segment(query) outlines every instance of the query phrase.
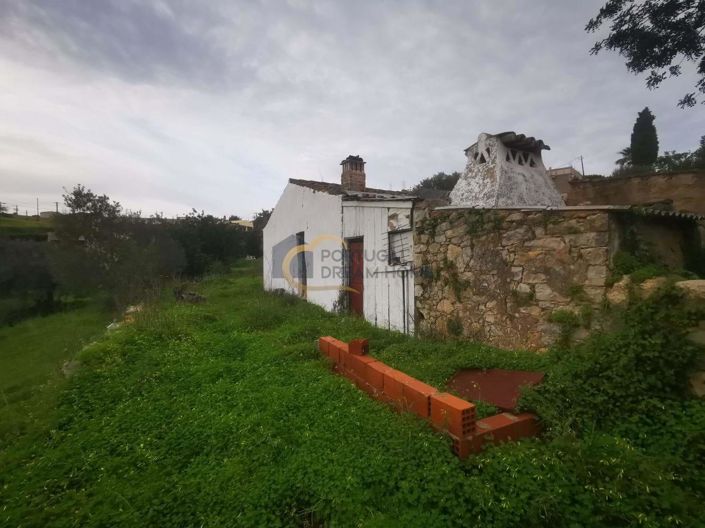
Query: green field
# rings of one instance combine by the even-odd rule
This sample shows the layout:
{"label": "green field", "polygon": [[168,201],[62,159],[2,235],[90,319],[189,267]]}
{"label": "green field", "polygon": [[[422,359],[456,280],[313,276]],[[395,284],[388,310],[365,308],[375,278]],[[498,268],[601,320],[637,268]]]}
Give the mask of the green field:
{"label": "green field", "polygon": [[[644,338],[624,333],[599,345],[624,359],[603,364],[590,346],[574,352],[576,359],[496,350],[476,344],[421,341],[372,327],[359,319],[331,314],[292,297],[263,294],[255,266],[235,267],[229,275],[208,278],[197,286],[208,302],[197,305],[177,304],[168,299],[146,310],[135,323],[105,337],[81,352],[82,369],[62,388],[56,412],[44,415],[44,423],[9,441],[0,454],[0,525],[9,526],[695,526],[702,521],[705,412],[703,403],[686,398],[668,383],[682,383],[669,358],[650,359],[657,346],[681,346],[677,324],[653,304],[635,315],[652,321]],[[546,368],[546,387],[527,398],[546,419],[546,437],[492,448],[463,462],[451,455],[448,439],[414,416],[397,414],[332,372],[316,351],[315,340],[322,334],[342,338],[369,336],[373,355],[439,387],[458,366]],[[37,368],[8,365],[16,372],[3,375],[4,383],[31,377]],[[633,371],[637,359],[644,382],[632,383],[626,369]],[[657,390],[649,380],[652,366],[662,372]],[[590,406],[600,406],[604,421],[592,420]],[[605,394],[620,401],[611,406],[605,405]]]}
{"label": "green field", "polygon": [[38,219],[35,217],[9,216],[0,215],[0,236],[31,236],[43,234],[52,229],[52,219]]}
{"label": "green field", "polygon": [[0,442],[5,443],[14,435],[26,433],[28,428],[46,426],[47,413],[51,413],[55,407],[57,395],[64,381],[61,371],[62,364],[76,356],[82,346],[103,333],[109,320],[108,314],[93,303],[83,307],[42,317],[31,318],[12,326],[0,327],[0,431]]}

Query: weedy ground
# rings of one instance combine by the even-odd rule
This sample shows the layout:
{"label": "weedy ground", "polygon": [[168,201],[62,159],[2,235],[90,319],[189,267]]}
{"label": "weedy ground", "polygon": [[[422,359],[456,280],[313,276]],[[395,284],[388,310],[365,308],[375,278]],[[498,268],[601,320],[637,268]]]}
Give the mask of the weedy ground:
{"label": "weedy ground", "polygon": [[[207,278],[196,287],[209,300],[199,305],[176,304],[166,297],[148,309],[133,323],[87,347],[79,356],[83,366],[58,393],[58,404],[41,426],[5,436],[0,459],[0,524],[10,526],[697,526],[702,520],[705,448],[705,404],[685,395],[685,376],[698,351],[684,340],[684,331],[698,315],[672,308],[679,300],[671,292],[624,315],[624,323],[610,335],[598,336],[579,346],[542,355],[498,350],[477,344],[418,340],[372,327],[360,319],[332,314],[294,298],[263,293],[257,264],[236,266],[228,275]],[[412,415],[397,414],[331,372],[315,348],[315,340],[323,334],[345,339],[369,337],[373,356],[439,387],[460,367],[497,367],[547,370],[546,383],[524,395],[522,405],[537,411],[546,423],[544,437],[496,447],[462,462],[450,453],[449,440]]]}
{"label": "weedy ground", "polygon": [[65,377],[61,370],[63,363],[71,360],[93,339],[101,336],[110,320],[109,312],[99,302],[89,302],[69,310],[46,316],[28,319],[14,325],[0,327],[0,447],[11,437],[23,434],[35,428],[42,430],[46,429],[48,416],[55,411],[60,390],[65,385]]}

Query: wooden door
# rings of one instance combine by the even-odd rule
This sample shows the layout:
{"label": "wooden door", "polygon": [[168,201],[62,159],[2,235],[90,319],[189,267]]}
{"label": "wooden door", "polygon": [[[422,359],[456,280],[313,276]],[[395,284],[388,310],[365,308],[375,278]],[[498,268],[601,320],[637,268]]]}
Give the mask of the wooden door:
{"label": "wooden door", "polygon": [[364,280],[364,248],[362,239],[349,240],[348,249],[349,260],[348,264],[349,276],[349,286],[353,291],[348,291],[348,296],[349,306],[352,313],[362,316],[364,315],[363,308]]}

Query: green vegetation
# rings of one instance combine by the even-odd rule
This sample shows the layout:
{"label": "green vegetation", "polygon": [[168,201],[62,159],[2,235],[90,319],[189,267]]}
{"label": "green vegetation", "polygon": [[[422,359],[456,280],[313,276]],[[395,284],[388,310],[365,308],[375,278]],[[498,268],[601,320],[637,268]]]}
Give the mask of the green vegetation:
{"label": "green vegetation", "polygon": [[700,136],[699,147],[692,151],[679,152],[675,151],[665,151],[662,155],[658,155],[659,144],[656,129],[653,123],[655,118],[647,107],[639,113],[633,128],[630,146],[619,151],[620,157],[616,162],[617,168],[612,172],[612,177],[618,177],[654,173],[664,173],[688,171],[702,171],[705,167],[705,136]]}
{"label": "green vegetation", "polygon": [[[681,280],[694,279],[705,275],[705,254],[700,248],[699,240],[693,242],[692,246],[684,249],[684,269],[672,269],[660,258],[651,243],[643,240],[636,225],[639,219],[640,212],[636,211],[623,216],[624,226],[620,250],[616,252],[613,258],[607,283],[610,287],[625,275],[629,275],[632,283],[639,284],[648,279],[661,276]],[[691,226],[687,228],[694,230]]]}
{"label": "green vegetation", "polygon": [[469,210],[464,215],[464,219],[466,226],[466,233],[471,236],[492,230],[495,231],[500,231],[503,221],[501,215],[494,211],[476,210]]}
{"label": "green vegetation", "polygon": [[453,337],[461,337],[463,333],[463,326],[460,317],[456,316],[449,319],[447,323],[448,334]]}
{"label": "green vegetation", "polygon": [[432,176],[424,179],[412,188],[410,192],[418,192],[425,189],[431,189],[441,191],[452,191],[461,175],[460,171],[449,174],[443,172],[439,172]]}
{"label": "green vegetation", "polygon": [[676,151],[667,151],[658,158],[654,166],[658,172],[671,172],[689,170],[701,170],[705,169],[705,136],[701,136],[698,148],[693,151],[678,152]]}
{"label": "green vegetation", "polygon": [[[547,355],[499,350],[479,344],[417,340],[370,326],[358,318],[331,314],[291,296],[262,294],[257,270],[250,266],[235,268],[229,276],[206,278],[198,288],[209,300],[196,306],[165,300],[144,312],[136,321],[86,348],[81,355],[82,367],[66,387],[55,415],[46,419],[44,430],[33,430],[7,445],[0,455],[1,522],[6,525],[61,526],[325,526],[695,526],[700,520],[705,491],[703,480],[705,403],[684,397],[684,376],[696,350],[683,339],[683,330],[699,315],[679,308],[680,297],[672,293],[636,307],[616,333],[593,338],[572,351],[557,350]],[[547,371],[546,383],[524,395],[523,406],[537,409],[546,422],[547,437],[496,447],[461,462],[450,453],[448,439],[414,416],[396,414],[330,371],[314,345],[317,337],[328,334],[346,340],[364,335],[370,338],[372,355],[439,388],[460,367],[497,367]]]}
{"label": "green vegetation", "polygon": [[44,235],[53,228],[51,219],[38,219],[35,217],[25,217],[0,214],[0,236],[23,237],[21,238],[34,237],[40,235]]}
{"label": "green vegetation", "polygon": [[[609,432],[630,442],[634,449],[641,449],[645,455],[661,458],[673,471],[672,479],[680,481],[683,489],[693,490],[702,498],[705,487],[705,402],[689,397],[685,381],[697,358],[704,351],[686,339],[687,331],[705,318],[705,308],[689,306],[683,302],[682,294],[673,289],[665,288],[648,299],[636,302],[628,308],[621,318],[619,327],[610,333],[596,334],[570,349],[566,347],[554,349],[548,357],[550,364],[548,382],[526,393],[521,402],[523,407],[538,412],[546,424],[548,437],[575,436],[584,437],[599,431]],[[571,319],[566,313],[564,324],[577,324],[577,319]]]}
{"label": "green vegetation", "polygon": [[638,115],[633,128],[630,147],[631,161],[632,165],[637,166],[649,166],[656,162],[658,155],[658,150],[659,144],[656,129],[654,123],[655,118],[647,106]]}
{"label": "green vegetation", "polygon": [[453,292],[456,300],[461,300],[463,292],[468,289],[470,285],[469,281],[460,278],[455,262],[450,260],[445,255],[443,258],[442,265],[439,271],[442,283],[449,286]]}
{"label": "green vegetation", "polygon": [[557,309],[550,314],[549,321],[558,325],[560,329],[560,333],[558,343],[560,347],[568,347],[571,341],[571,337],[574,331],[580,327],[580,318],[574,311],[566,309]]}
{"label": "green vegetation", "polygon": [[[705,95],[705,70],[703,61],[705,49],[705,19],[702,15],[702,3],[682,0],[651,0],[647,2],[635,2],[623,0],[607,0],[596,16],[587,23],[586,31],[595,32],[603,26],[609,26],[609,30],[605,37],[597,41],[590,52],[594,55],[605,49],[618,52],[624,59],[628,70],[636,74],[649,72],[645,82],[649,89],[657,88],[665,79],[683,74],[683,62],[697,64],[695,87],[699,96]],[[696,106],[698,99],[695,92],[685,93],[678,104],[681,108]]]}
{"label": "green vegetation", "polygon": [[[125,212],[119,204],[78,184],[71,192],[64,195],[64,202],[69,213],[55,216],[51,220],[23,218],[0,215],[0,326],[14,323],[35,315],[45,315],[65,308],[66,298],[98,296],[109,300],[117,311],[138,300],[143,301],[148,292],[156,295],[168,283],[183,277],[194,278],[217,269],[226,269],[231,262],[249,255],[260,255],[262,251],[262,230],[271,212],[264,209],[255,215],[252,230],[246,230],[225,220],[194,211],[178,220],[168,220],[161,217],[142,218],[138,213]],[[56,235],[51,243],[47,243],[47,233],[51,229]]]}
{"label": "green vegetation", "polygon": [[26,434],[29,429],[36,427],[40,429],[46,426],[43,422],[54,409],[58,391],[65,381],[61,371],[62,363],[73,358],[86,343],[102,334],[110,316],[96,304],[92,303],[64,312],[25,320],[15,326],[0,328],[0,392],[2,396],[0,411],[0,444],[4,443],[11,435]]}

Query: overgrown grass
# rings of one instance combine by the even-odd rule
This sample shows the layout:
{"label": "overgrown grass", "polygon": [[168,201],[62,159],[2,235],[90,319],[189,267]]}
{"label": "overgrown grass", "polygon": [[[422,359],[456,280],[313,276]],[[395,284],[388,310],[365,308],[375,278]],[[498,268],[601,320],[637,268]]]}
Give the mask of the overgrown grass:
{"label": "overgrown grass", "polygon": [[[369,336],[374,356],[438,386],[459,367],[549,368],[549,379],[559,357],[495,350],[481,345],[420,341],[372,327],[357,318],[334,315],[288,296],[263,295],[257,269],[242,266],[227,277],[206,279],[199,289],[209,300],[201,305],[181,305],[166,301],[129,326],[87,348],[82,354],[83,367],[65,390],[56,414],[42,434],[26,435],[2,451],[0,523],[7,525],[56,526],[558,526],[693,526],[700,522],[703,493],[696,480],[682,480],[682,462],[702,447],[696,442],[677,447],[662,433],[655,445],[643,423],[634,427],[648,436],[638,443],[628,425],[560,434],[493,448],[462,463],[450,453],[448,440],[411,415],[398,415],[330,372],[314,346],[317,336],[329,334],[344,339]],[[686,402],[694,407],[691,416],[701,416],[699,402]],[[653,412],[654,431],[660,418]]]}
{"label": "overgrown grass", "polygon": [[46,426],[44,421],[55,407],[57,394],[64,380],[61,370],[62,363],[74,357],[83,345],[102,334],[109,319],[108,313],[95,302],[69,311],[28,319],[13,326],[0,327],[0,435],[0,442],[8,441],[9,436],[28,432],[28,428]]}

